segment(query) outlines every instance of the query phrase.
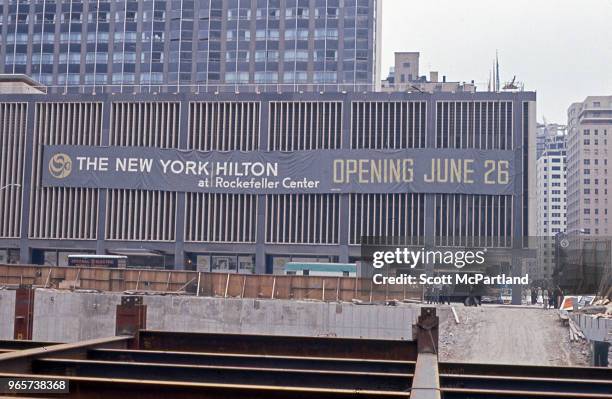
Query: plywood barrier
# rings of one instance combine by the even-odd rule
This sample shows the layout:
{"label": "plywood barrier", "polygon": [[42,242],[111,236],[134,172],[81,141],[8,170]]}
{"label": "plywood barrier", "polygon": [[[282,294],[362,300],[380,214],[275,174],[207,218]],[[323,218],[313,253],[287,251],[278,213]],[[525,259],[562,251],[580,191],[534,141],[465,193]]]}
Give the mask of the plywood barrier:
{"label": "plywood barrier", "polygon": [[279,299],[305,299],[327,301],[353,301],[374,302],[390,300],[421,299],[422,288],[403,285],[374,285],[370,279],[347,277],[292,276],[282,275],[251,275],[185,271],[174,271],[143,269],[120,269],[57,267],[30,265],[0,265],[0,285],[16,286],[22,284],[48,288],[93,290],[114,292],[135,291],[185,294],[218,297],[262,298]]}

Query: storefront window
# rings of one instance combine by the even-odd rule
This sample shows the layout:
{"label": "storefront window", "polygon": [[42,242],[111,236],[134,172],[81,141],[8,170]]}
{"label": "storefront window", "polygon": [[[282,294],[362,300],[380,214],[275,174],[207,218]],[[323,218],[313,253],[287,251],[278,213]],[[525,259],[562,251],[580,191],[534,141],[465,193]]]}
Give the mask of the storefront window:
{"label": "storefront window", "polygon": [[196,264],[196,270],[202,272],[234,273],[249,274],[253,274],[255,269],[255,259],[254,255],[245,254],[241,255],[211,254],[192,254],[188,257]]}
{"label": "storefront window", "polygon": [[0,264],[5,264],[9,263],[8,260],[8,250],[0,250]]}
{"label": "storefront window", "polygon": [[[68,256],[75,254],[92,254],[96,252],[92,251],[66,251],[48,250],[44,250],[42,258],[44,266],[59,266],[63,267],[68,266]],[[36,258],[36,254],[33,254],[33,257]]]}
{"label": "storefront window", "polygon": [[76,254],[73,252],[60,252],[62,251],[58,252],[58,261],[57,265],[63,267],[68,266],[68,255],[72,254]]}
{"label": "storefront window", "polygon": [[44,257],[43,255],[44,262],[42,263],[46,266],[57,266],[58,262],[57,253],[56,251],[44,251]]}
{"label": "storefront window", "polygon": [[196,258],[196,270],[200,272],[206,272],[210,271],[210,256],[208,255],[197,255]]}
{"label": "storefront window", "polygon": [[291,261],[291,258],[289,257],[275,256],[273,259],[273,274],[277,275],[281,275],[285,273],[284,272],[285,264]]}
{"label": "storefront window", "polygon": [[236,256],[212,256],[212,265],[211,272],[232,273],[237,273]]}
{"label": "storefront window", "polygon": [[243,274],[253,274],[254,272],[254,257],[252,256],[239,256],[238,259],[238,273]]}

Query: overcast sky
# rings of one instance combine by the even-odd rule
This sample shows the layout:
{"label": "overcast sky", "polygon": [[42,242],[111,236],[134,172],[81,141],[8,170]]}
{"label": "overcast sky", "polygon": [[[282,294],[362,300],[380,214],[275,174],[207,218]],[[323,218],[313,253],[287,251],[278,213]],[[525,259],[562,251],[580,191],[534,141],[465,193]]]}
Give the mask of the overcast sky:
{"label": "overcast sky", "polygon": [[500,58],[500,72],[502,84],[516,75],[518,80],[525,83],[525,89],[537,91],[538,121],[544,116],[550,122],[567,123],[566,110],[572,102],[581,101],[588,95],[612,95],[612,0],[383,0],[383,30],[382,77],[385,78],[393,61],[393,51],[421,51],[420,75],[428,74],[430,70],[436,70],[454,81],[476,81],[480,90],[486,90],[487,82],[497,48]]}

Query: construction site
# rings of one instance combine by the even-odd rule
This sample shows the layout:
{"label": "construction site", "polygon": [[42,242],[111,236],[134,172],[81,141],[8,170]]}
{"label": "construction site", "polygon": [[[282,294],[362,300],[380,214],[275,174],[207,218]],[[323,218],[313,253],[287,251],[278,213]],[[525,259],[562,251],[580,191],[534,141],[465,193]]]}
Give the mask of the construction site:
{"label": "construction site", "polygon": [[3,390],[4,395],[24,397],[111,398],[122,395],[139,398],[234,398],[239,395],[260,398],[612,398],[612,372],[607,359],[595,359],[612,334],[610,298],[599,298],[599,305],[572,312],[564,319],[558,310],[526,305],[486,305],[468,308],[461,304],[431,305],[424,303],[422,289],[373,285],[369,279],[338,277],[245,275],[176,271],[0,265],[0,378],[4,381],[52,381],[63,385],[41,391]]}
{"label": "construction site", "polygon": [[612,220],[610,216],[612,107],[606,41],[612,0],[577,1],[549,0],[491,5],[492,1],[290,0],[0,0],[0,398],[136,399],[612,399]]}

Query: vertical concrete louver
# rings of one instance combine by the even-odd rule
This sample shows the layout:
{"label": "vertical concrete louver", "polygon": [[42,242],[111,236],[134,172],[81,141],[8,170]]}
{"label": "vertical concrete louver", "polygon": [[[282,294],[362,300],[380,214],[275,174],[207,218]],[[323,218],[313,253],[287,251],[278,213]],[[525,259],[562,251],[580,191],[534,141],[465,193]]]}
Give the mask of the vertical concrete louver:
{"label": "vertical concrete louver", "polygon": [[403,193],[401,194],[351,194],[349,213],[350,217],[349,232],[349,244],[358,245],[361,241],[362,236],[406,237],[410,241],[396,244],[423,245],[425,210],[425,194],[417,194]]}
{"label": "vertical concrete louver", "polygon": [[337,244],[339,239],[339,226],[340,204],[339,195],[333,194],[288,194],[286,195],[271,195],[267,196],[266,219],[267,223],[266,232],[266,243],[295,244]]}
{"label": "vertical concrete louver", "polygon": [[[270,195],[266,197],[266,242],[285,244],[338,244],[339,238],[340,196],[336,194],[293,194],[291,195]],[[333,149],[340,149],[342,141],[342,101],[285,101],[270,103],[268,144],[271,151],[287,151]]]}
{"label": "vertical concrete louver", "polygon": [[254,151],[259,149],[259,137],[260,103],[256,102],[190,102],[188,148],[204,151],[230,151],[234,150],[247,151]]}
{"label": "vertical concrete louver", "polygon": [[[256,239],[256,221],[258,202],[257,195],[243,194],[186,193],[185,240],[189,242],[209,242],[254,243]],[[260,102],[190,102],[188,148],[203,151],[253,151],[259,148]]]}
{"label": "vertical concrete louver", "polygon": [[[111,240],[140,241],[171,241],[175,240],[176,214],[176,192],[122,189],[110,189],[108,193],[106,216],[106,239]],[[179,148],[180,102],[114,102],[111,107],[110,138],[109,142],[111,146],[138,146],[164,148]]]}
{"label": "vertical concrete louver", "polygon": [[[512,196],[490,195],[436,194],[434,202],[435,211],[434,222],[435,241],[437,245],[505,247],[512,245]],[[510,150],[514,149],[513,138],[513,105],[511,101],[438,101],[436,105],[436,148],[481,149]]]}
{"label": "vertical concrete louver", "polygon": [[[427,103],[423,101],[393,101],[389,102],[373,101],[352,102],[351,113],[351,149],[400,149],[425,148],[427,136]],[[421,194],[351,194],[349,204],[350,223],[349,228],[349,244],[359,245],[362,236],[379,236],[410,237],[408,244],[419,245],[423,243],[425,212],[425,196]]]}
{"label": "vertical concrete louver", "polygon": [[30,210],[30,219],[29,234],[30,238],[47,239],[93,240],[97,238],[98,208],[98,189],[83,188],[43,187],[41,183],[42,169],[48,166],[42,164],[43,148],[44,144],[55,145],[87,145],[92,146],[101,145],[103,104],[96,102],[61,102],[56,103],[38,103],[36,106]]}
{"label": "vertical concrete louver", "polygon": [[0,103],[0,238],[19,238],[20,234],[22,214],[22,192],[24,168],[27,110],[27,103]]}
{"label": "vertical concrete louver", "polygon": [[452,101],[441,101],[436,104],[437,108],[436,117],[436,148],[467,148],[513,150],[513,118],[512,101],[486,101],[480,102],[464,101],[460,102]]}
{"label": "vertical concrete louver", "polygon": [[435,244],[442,246],[508,247],[512,245],[512,196],[498,195],[445,194],[444,194],[436,194],[434,202],[435,211],[434,218]]}
{"label": "vertical concrete louver", "polygon": [[351,118],[351,149],[397,149],[420,148],[426,147],[427,129],[427,102],[393,102],[370,101],[366,102],[353,102]]}
{"label": "vertical concrete louver", "polygon": [[277,151],[287,151],[329,149],[341,149],[342,125],[342,102],[325,102],[319,101],[317,102],[270,102],[270,120],[269,149]]}

